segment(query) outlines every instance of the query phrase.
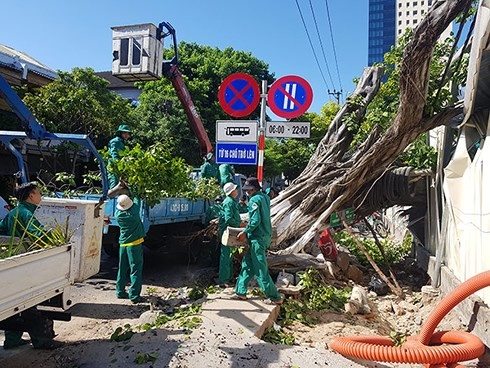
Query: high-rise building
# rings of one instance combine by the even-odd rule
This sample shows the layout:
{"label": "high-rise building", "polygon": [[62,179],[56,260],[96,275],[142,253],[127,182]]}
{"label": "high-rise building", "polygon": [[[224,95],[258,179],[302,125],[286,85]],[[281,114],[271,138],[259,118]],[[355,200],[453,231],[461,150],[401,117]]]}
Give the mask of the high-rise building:
{"label": "high-rise building", "polygon": [[384,54],[390,50],[391,46],[395,45],[396,37],[396,0],[369,0],[369,27],[368,50],[368,65],[372,65],[374,63],[383,61]]}
{"label": "high-rise building", "polygon": [[[421,21],[435,1],[436,0],[369,0],[369,27],[368,50],[368,65],[383,61],[384,54],[390,50],[391,46],[395,45],[396,39],[402,35],[408,27],[415,28]],[[452,24],[441,35],[440,40],[444,40],[449,37],[452,30]]]}
{"label": "high-rise building", "polygon": [[[410,28],[414,29],[421,21],[435,1],[431,0],[396,0],[396,38],[400,37],[405,32],[406,28]],[[452,30],[452,25],[450,25],[443,33],[440,38],[441,41],[449,37]]]}

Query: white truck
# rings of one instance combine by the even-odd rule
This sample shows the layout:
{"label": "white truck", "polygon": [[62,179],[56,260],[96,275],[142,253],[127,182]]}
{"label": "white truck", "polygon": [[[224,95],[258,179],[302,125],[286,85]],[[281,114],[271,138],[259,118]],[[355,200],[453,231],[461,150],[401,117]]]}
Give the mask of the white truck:
{"label": "white truck", "polygon": [[4,320],[34,306],[48,315],[52,319],[69,320],[70,316],[64,311],[75,303],[70,298],[70,288],[74,283],[83,281],[99,272],[104,217],[96,212],[100,211],[103,215],[104,208],[99,207],[99,201],[44,198],[35,213],[40,222],[48,227],[56,221],[60,224],[65,224],[67,220],[69,228],[74,231],[69,244],[47,249],[37,250],[0,260],[0,329]]}
{"label": "white truck", "polygon": [[70,320],[69,314],[63,311],[73,304],[69,295],[70,286],[94,275],[99,271],[104,217],[105,200],[108,192],[107,174],[102,158],[88,136],[76,134],[57,134],[48,132],[43,124],[39,123],[31,112],[1,74],[0,77],[0,102],[5,102],[18,117],[25,132],[0,130],[0,142],[17,160],[19,169],[18,176],[25,184],[28,176],[23,157],[16,142],[34,138],[38,142],[68,141],[83,147],[85,151],[93,154],[97,161],[103,178],[103,193],[99,200],[44,199],[34,215],[48,228],[56,221],[60,224],[67,224],[74,232],[70,243],[59,247],[34,251],[0,260],[0,329],[10,329],[11,317],[23,311],[37,306],[48,319]]}

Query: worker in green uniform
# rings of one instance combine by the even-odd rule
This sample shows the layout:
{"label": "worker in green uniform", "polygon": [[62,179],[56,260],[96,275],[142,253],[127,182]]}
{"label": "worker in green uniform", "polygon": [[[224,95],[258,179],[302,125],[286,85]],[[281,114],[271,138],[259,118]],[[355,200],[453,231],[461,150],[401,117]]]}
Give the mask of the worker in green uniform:
{"label": "worker in green uniform", "polygon": [[213,178],[220,182],[219,165],[215,162],[215,158],[214,154],[211,152],[205,156],[205,163],[202,165],[201,170],[201,177],[204,178]]}
{"label": "worker in green uniform", "polygon": [[[116,137],[110,140],[108,146],[109,152],[112,160],[120,159],[120,152],[125,150],[127,140],[131,137],[132,132],[128,126],[129,125],[120,125],[116,133]],[[108,176],[109,184],[109,188],[113,188],[118,184],[119,180],[114,174],[109,173]]]}
{"label": "worker in green uniform", "polygon": [[248,208],[247,197],[245,194],[240,198],[239,203],[239,210],[240,214],[244,213],[248,213]]}
{"label": "worker in green uniform", "polygon": [[223,197],[220,195],[215,198],[215,199],[213,204],[209,206],[205,213],[205,224],[209,224],[210,221],[214,219],[219,217],[223,200]]}
{"label": "worker in green uniform", "polygon": [[[225,192],[226,196],[221,207],[219,222],[219,240],[227,227],[239,227],[241,219],[236,199],[238,195],[237,185],[233,183],[225,183],[223,190]],[[224,245],[220,241],[221,245],[219,267],[219,284],[222,285],[228,284],[231,280],[233,276],[233,266],[232,262],[233,256],[231,247]]]}
{"label": "worker in green uniform", "polygon": [[[133,303],[138,303],[142,301],[140,294],[141,293],[143,277],[143,245],[145,233],[143,225],[140,216],[140,200],[136,199],[132,200],[127,194],[118,195],[115,214],[120,230],[119,242],[120,246],[119,257],[119,265],[116,283],[116,296],[120,299],[125,299],[129,298]],[[126,291],[126,284],[129,276],[130,281],[129,294]]]}
{"label": "worker in green uniform", "polygon": [[41,194],[38,186],[34,183],[27,183],[16,187],[15,194],[19,202],[18,206],[7,214],[4,219],[0,222],[0,235],[12,235],[23,238],[29,238],[32,242],[43,236],[43,225],[38,221],[34,215],[34,213],[41,201]]}
{"label": "worker in green uniform", "polygon": [[234,183],[235,171],[233,166],[229,164],[225,163],[224,163],[220,165],[219,164],[220,184],[222,187],[227,183],[229,182]]}
{"label": "worker in green uniform", "polygon": [[[2,321],[5,327],[5,340],[3,345],[4,349],[11,349],[23,345],[28,344],[29,340],[21,339],[24,331],[29,333],[33,345],[35,349],[54,349],[60,347],[64,343],[52,340],[55,337],[53,321],[41,313],[36,307],[32,307]],[[22,238],[28,237],[32,242],[43,236],[44,232],[43,225],[35,218],[34,213],[40,203],[42,198],[38,186],[34,183],[26,183],[15,188],[15,195],[19,202],[18,206],[7,214],[4,219],[0,222],[0,235],[15,236]]]}
{"label": "worker in green uniform", "polygon": [[237,297],[243,300],[247,299],[246,295],[249,282],[255,274],[260,287],[271,303],[277,304],[281,304],[283,300],[276,287],[269,273],[266,258],[266,252],[270,245],[272,234],[272,227],[270,215],[270,200],[268,196],[260,190],[260,185],[257,178],[251,177],[246,180],[242,189],[246,192],[249,197],[249,221],[244,230],[237,235],[238,240],[242,241],[248,239],[249,248],[243,259],[241,271],[237,280],[235,293]]}

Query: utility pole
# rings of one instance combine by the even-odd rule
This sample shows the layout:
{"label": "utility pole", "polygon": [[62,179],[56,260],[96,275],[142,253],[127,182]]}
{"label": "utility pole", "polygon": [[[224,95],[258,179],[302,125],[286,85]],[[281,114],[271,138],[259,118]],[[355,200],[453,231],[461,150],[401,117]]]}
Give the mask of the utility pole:
{"label": "utility pole", "polygon": [[264,159],[265,137],[265,130],[266,110],[267,92],[268,88],[266,80],[262,80],[262,94],[260,95],[261,99],[261,107],[258,133],[259,133],[258,155],[258,159],[257,178],[263,188],[263,167]]}
{"label": "utility pole", "polygon": [[328,94],[333,95],[336,97],[337,101],[337,102],[340,106],[340,97],[342,94],[342,90],[338,91],[334,89],[332,92],[329,90],[328,89]]}

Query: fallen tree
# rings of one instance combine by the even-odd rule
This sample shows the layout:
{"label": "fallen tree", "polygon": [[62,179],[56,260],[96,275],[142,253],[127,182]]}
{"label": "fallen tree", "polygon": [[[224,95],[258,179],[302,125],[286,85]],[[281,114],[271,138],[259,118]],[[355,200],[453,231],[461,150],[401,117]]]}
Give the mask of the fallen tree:
{"label": "fallen tree", "polygon": [[440,35],[456,17],[471,5],[472,0],[448,0],[436,2],[427,15],[414,31],[413,37],[405,49],[399,68],[400,103],[396,116],[391,126],[383,134],[381,129],[375,126],[365,141],[353,153],[349,151],[355,131],[364,117],[369,104],[378,92],[383,71],[380,67],[366,68],[355,90],[338,113],[302,174],[277,198],[273,200],[271,209],[272,221],[278,232],[278,239],[276,247],[271,249],[278,254],[298,253],[319,233],[324,230],[331,214],[348,205],[355,205],[359,208],[371,189],[384,174],[392,170],[390,166],[397,158],[419,135],[447,122],[462,112],[462,102],[447,107],[435,115],[424,115],[429,81],[429,67],[434,47]]}

